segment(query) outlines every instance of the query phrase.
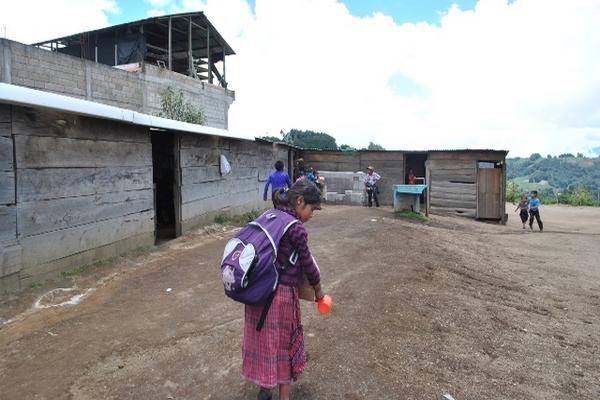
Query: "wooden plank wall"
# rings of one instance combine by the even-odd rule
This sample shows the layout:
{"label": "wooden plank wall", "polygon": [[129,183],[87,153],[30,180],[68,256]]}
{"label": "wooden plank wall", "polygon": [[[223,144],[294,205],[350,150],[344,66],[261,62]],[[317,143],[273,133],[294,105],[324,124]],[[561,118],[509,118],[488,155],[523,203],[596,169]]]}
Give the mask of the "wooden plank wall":
{"label": "wooden plank wall", "polygon": [[475,160],[439,159],[430,159],[426,162],[429,173],[429,203],[432,211],[454,212],[468,216],[475,217],[477,206],[477,172]]}
{"label": "wooden plank wall", "polygon": [[51,276],[59,271],[76,267],[103,257],[110,257],[131,247],[153,244],[154,222],[151,138],[146,128],[55,112],[13,107],[12,118],[12,130],[15,146],[17,186],[17,235],[23,249],[23,264],[22,279],[34,281],[41,276]]}
{"label": "wooden plank wall", "polygon": [[336,171],[353,172],[362,171],[366,172],[366,168],[371,165],[375,168],[376,172],[380,174],[382,178],[379,183],[380,195],[379,199],[381,204],[389,205],[392,204],[392,186],[403,182],[404,170],[404,153],[400,151],[372,152],[364,151],[366,152],[349,153],[322,151],[303,151],[302,155],[307,166],[326,171]]}
{"label": "wooden plank wall", "polygon": [[[181,135],[181,158],[182,228],[184,232],[206,223],[210,223],[217,214],[238,214],[257,209],[268,208],[272,203],[262,201],[262,192],[269,175],[274,169],[274,162],[280,158],[287,166],[288,148],[281,145],[198,135]],[[222,176],[219,167],[219,159],[221,154],[225,155],[233,169],[229,175]]]}
{"label": "wooden plank wall", "polygon": [[14,149],[14,143],[12,135],[11,112],[12,106],[0,104],[0,295],[6,292],[19,289],[19,272],[22,267],[22,254],[21,247],[17,241],[17,228],[14,159],[13,155]]}
{"label": "wooden plank wall", "polygon": [[365,172],[368,166],[373,166],[378,174],[382,176],[378,184],[380,193],[379,198],[380,203],[384,205],[390,205],[393,203],[392,190],[392,186],[396,184],[402,184],[404,180],[404,152],[400,151],[387,151],[383,152],[360,152],[360,170]]}
{"label": "wooden plank wall", "polygon": [[[428,172],[430,179],[430,208],[433,212],[438,211],[455,213],[475,218],[477,214],[477,161],[504,161],[505,157],[504,151],[459,151],[439,152],[435,151],[429,153],[427,164]],[[500,182],[500,191],[504,191],[504,182]]]}

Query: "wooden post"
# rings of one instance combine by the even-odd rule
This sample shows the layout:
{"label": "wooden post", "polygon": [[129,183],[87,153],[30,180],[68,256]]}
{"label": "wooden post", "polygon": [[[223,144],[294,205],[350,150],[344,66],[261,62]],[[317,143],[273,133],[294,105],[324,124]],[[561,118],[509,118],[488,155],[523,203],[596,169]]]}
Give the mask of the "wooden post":
{"label": "wooden post", "polygon": [[193,72],[194,65],[193,64],[192,43],[192,18],[190,15],[189,19],[188,34],[188,65],[189,63],[188,70],[188,74],[191,78],[192,77],[196,74]]}
{"label": "wooden post", "polygon": [[226,67],[225,60],[226,56],[225,53],[225,49],[223,46],[223,72],[222,79],[223,87],[226,88],[227,88],[226,74]]}
{"label": "wooden post", "polygon": [[212,63],[210,49],[210,29],[208,25],[207,27],[207,54],[208,74],[208,81],[211,85],[213,81],[212,68]]}
{"label": "wooden post", "polygon": [[430,169],[428,165],[430,161],[426,160],[425,165],[425,183],[427,186],[426,191],[425,206],[426,212],[426,216],[429,216],[430,198],[430,192],[431,188],[430,179]]}
{"label": "wooden post", "polygon": [[116,67],[118,60],[118,47],[117,43],[118,35],[118,31],[115,31],[115,35],[114,52],[114,64]]}
{"label": "wooden post", "polygon": [[172,17],[169,17],[168,22],[168,69],[172,71]]}

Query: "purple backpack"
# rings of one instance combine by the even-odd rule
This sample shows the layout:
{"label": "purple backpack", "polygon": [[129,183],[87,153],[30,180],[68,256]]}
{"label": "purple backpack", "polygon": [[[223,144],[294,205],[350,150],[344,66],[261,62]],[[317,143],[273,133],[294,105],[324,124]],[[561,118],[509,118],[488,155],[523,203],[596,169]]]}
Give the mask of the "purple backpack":
{"label": "purple backpack", "polygon": [[286,265],[277,265],[276,259],[280,241],[289,228],[299,221],[281,210],[272,209],[264,213],[254,221],[245,226],[225,247],[221,265],[222,279],[226,295],[236,301],[249,305],[257,305],[264,304],[263,315],[256,330],[261,329],[279,282],[279,272],[284,269]]}

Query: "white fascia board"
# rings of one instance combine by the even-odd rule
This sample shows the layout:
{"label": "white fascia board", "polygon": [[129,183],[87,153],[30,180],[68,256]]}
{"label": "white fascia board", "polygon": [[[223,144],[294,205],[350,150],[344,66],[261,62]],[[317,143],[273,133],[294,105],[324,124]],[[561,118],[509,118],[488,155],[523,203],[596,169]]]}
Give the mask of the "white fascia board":
{"label": "white fascia board", "polygon": [[239,133],[217,128],[183,122],[155,116],[104,104],[53,93],[5,83],[0,83],[0,102],[21,106],[46,108],[81,115],[117,121],[132,124],[145,126],[153,128],[216,136],[254,141],[255,135]]}

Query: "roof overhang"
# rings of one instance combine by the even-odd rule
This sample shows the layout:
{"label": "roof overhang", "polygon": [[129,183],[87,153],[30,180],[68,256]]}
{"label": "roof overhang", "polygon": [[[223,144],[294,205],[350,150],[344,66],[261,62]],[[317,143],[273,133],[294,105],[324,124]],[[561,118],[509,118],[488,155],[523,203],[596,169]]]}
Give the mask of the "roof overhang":
{"label": "roof overhang", "polygon": [[77,115],[92,117],[148,127],[155,130],[165,130],[207,135],[254,141],[254,135],[183,122],[155,116],[117,107],[57,94],[9,84],[0,83],[0,103],[36,108],[58,110]]}

